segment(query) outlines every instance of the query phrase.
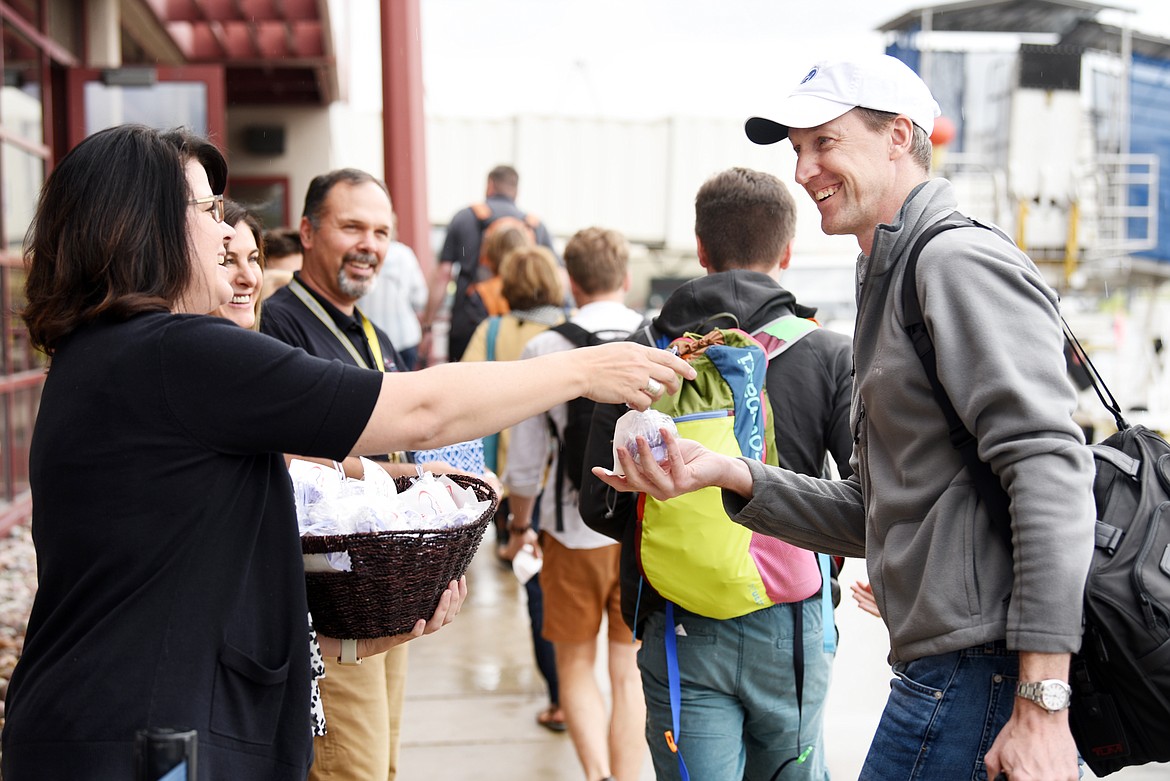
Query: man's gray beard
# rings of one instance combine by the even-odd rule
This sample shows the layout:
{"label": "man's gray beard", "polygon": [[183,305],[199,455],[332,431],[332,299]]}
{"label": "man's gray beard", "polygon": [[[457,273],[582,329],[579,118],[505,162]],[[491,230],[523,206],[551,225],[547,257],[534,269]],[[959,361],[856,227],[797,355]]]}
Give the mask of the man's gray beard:
{"label": "man's gray beard", "polygon": [[348,277],[343,269],[339,271],[338,280],[339,288],[342,293],[356,301],[366,295],[376,286],[377,280],[376,276],[371,278],[367,281],[363,282],[356,281]]}
{"label": "man's gray beard", "polygon": [[344,260],[342,265],[338,272],[338,284],[341,292],[355,301],[359,300],[373,290],[377,283],[378,275],[374,274],[368,281],[356,281],[348,277],[345,271],[345,265]]}

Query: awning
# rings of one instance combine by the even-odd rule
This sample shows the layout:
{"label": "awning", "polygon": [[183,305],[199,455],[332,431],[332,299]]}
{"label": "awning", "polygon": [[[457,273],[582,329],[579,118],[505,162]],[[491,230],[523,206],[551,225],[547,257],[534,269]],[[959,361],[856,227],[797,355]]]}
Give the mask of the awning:
{"label": "awning", "polygon": [[296,104],[325,105],[339,98],[339,82],[330,26],[327,0],[123,0],[122,20],[125,36],[132,41],[143,64],[218,64],[226,67],[226,104]]}
{"label": "awning", "polygon": [[1094,20],[1099,12],[1105,10],[1130,10],[1123,7],[1075,0],[970,0],[963,2],[927,6],[907,12],[879,27],[881,32],[909,32],[921,29],[924,15],[929,14],[931,30],[949,32],[1062,33],[1071,30],[1082,21]]}

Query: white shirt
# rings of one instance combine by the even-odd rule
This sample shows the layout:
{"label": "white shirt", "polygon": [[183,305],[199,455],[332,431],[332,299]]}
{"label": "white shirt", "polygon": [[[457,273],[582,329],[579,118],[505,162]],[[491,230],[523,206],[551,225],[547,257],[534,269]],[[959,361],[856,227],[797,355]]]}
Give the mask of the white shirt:
{"label": "white shirt", "polygon": [[421,329],[418,317],[425,307],[429,290],[416,256],[411,247],[394,240],[390,245],[376,282],[370,292],[357,303],[357,308],[386,333],[394,347],[399,350],[415,347],[421,342]]}
{"label": "white shirt", "polygon": [[[567,406],[562,404],[545,413],[526,419],[512,428],[508,460],[503,482],[511,492],[524,496],[535,496],[555,477],[557,470],[557,444],[549,432],[547,418],[552,417],[559,431],[564,431],[567,417]],[[553,535],[561,544],[573,549],[587,549],[619,544],[615,540],[589,529],[580,517],[578,509],[578,493],[566,477],[563,492],[563,511],[564,531],[556,530],[555,489],[550,484],[541,502],[540,530]],[[618,302],[600,301],[583,306],[570,321],[593,333],[615,330],[634,332],[643,322],[643,315]],[[571,349],[576,346],[557,332],[548,331],[531,339],[524,348],[521,359]]]}

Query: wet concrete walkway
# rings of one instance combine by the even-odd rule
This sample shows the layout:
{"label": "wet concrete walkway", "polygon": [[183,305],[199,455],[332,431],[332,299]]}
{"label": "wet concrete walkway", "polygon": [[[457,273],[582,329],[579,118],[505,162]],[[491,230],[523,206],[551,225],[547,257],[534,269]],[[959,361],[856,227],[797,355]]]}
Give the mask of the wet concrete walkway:
{"label": "wet concrete walkway", "polygon": [[[412,643],[399,781],[580,781],[583,777],[568,734],[553,734],[535,723],[535,715],[548,701],[533,659],[523,591],[510,571],[496,564],[489,536],[469,570],[469,599],[457,621],[437,634]],[[835,781],[856,779],[888,693],[887,636],[881,621],[860,611],[847,594],[836,613],[841,639],[826,715],[826,749],[829,767]],[[1168,781],[1170,765],[1128,769],[1109,776],[1117,781]],[[849,560],[843,574],[843,585],[865,576],[861,561]],[[647,758],[640,781],[651,781],[654,777]],[[604,680],[604,643],[599,652],[599,680]]]}

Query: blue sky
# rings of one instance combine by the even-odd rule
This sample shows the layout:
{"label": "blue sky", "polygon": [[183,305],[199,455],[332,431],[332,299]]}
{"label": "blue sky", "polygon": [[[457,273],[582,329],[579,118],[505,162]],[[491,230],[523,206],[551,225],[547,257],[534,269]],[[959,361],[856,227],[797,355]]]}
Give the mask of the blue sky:
{"label": "blue sky", "polygon": [[[426,110],[444,116],[508,116],[519,113],[594,116],[640,119],[675,115],[733,117],[755,112],[774,90],[785,91],[818,59],[864,49],[881,50],[885,41],[873,28],[925,3],[917,2],[858,0],[822,0],[817,3],[776,0],[421,0]],[[1170,38],[1170,4],[1162,0],[1132,0],[1121,5],[1139,10],[1134,27]]]}

